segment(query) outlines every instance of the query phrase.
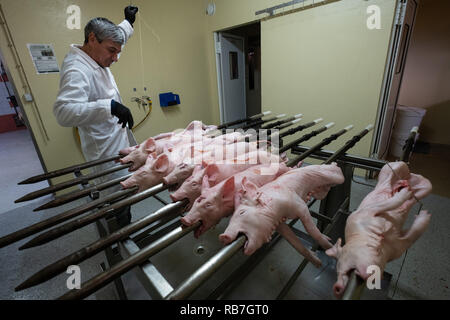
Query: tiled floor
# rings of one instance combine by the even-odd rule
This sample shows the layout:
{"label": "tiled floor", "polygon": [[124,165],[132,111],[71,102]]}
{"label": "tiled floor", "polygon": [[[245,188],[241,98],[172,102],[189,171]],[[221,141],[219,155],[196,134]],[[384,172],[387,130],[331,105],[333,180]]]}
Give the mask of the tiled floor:
{"label": "tiled floor", "polygon": [[14,203],[14,200],[28,193],[38,189],[48,187],[48,183],[46,181],[30,185],[18,185],[17,183],[31,176],[43,173],[43,170],[37,155],[28,130],[18,130],[0,134],[0,186],[1,190],[0,203],[0,213],[15,209],[30,203]]}

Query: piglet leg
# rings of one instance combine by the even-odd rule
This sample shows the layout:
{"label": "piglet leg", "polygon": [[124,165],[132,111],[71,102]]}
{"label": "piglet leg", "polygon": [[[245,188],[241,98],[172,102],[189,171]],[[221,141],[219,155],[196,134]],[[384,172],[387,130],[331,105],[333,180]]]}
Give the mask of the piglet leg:
{"label": "piglet leg", "polygon": [[297,201],[295,201],[295,214],[302,222],[308,234],[319,243],[320,246],[325,249],[328,249],[332,247],[328,237],[321,233],[320,231],[314,223],[305,202],[298,197]]}
{"label": "piglet leg", "polygon": [[425,210],[421,210],[417,216],[415,216],[415,220],[410,228],[399,240],[402,244],[404,248],[402,252],[406,250],[423,234],[427,227],[430,221],[431,215]]}
{"label": "piglet leg", "polygon": [[320,267],[322,263],[320,259],[316,256],[314,252],[305,247],[298,237],[295,234],[289,226],[284,223],[280,223],[278,227],[277,228],[277,232],[281,234],[296,250],[316,267]]}

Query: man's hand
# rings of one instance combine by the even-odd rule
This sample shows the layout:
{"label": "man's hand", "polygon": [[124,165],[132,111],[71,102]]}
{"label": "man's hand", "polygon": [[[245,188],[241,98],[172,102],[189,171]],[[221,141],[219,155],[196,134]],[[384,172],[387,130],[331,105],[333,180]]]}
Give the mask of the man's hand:
{"label": "man's hand", "polygon": [[135,21],[136,17],[136,15],[137,11],[138,13],[138,7],[132,6],[127,6],[124,10],[125,17],[126,21],[127,19],[132,26]]}
{"label": "man's hand", "polygon": [[132,115],[129,109],[125,106],[121,104],[114,100],[111,100],[111,114],[119,119],[118,123],[121,124],[124,129],[128,122],[128,127],[132,130],[134,123]]}

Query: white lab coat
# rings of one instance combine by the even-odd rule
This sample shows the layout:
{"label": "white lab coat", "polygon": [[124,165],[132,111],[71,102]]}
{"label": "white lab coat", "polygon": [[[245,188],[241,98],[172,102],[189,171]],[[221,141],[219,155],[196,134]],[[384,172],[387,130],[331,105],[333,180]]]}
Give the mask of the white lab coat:
{"label": "white lab coat", "polygon": [[[102,68],[88,55],[80,49],[81,45],[72,45],[62,64],[60,75],[60,89],[53,110],[54,115],[61,126],[70,127],[78,127],[81,142],[81,146],[86,162],[118,154],[119,150],[130,146],[126,130],[118,123],[118,118],[111,114],[111,99],[121,102],[120,94],[113,76],[109,68]],[[118,25],[123,30],[126,41],[133,33],[133,29],[129,21],[125,20]],[[117,164],[110,162],[103,165],[94,167],[95,172]],[[124,174],[126,170],[103,178],[102,181]]]}

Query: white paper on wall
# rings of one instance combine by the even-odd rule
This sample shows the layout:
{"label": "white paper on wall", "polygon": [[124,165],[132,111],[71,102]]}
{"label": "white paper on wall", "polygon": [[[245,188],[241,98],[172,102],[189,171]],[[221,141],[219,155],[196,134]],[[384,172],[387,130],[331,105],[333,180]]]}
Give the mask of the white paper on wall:
{"label": "white paper on wall", "polygon": [[59,68],[54,51],[52,44],[27,44],[29,51],[37,72],[37,74],[55,73],[59,72]]}

